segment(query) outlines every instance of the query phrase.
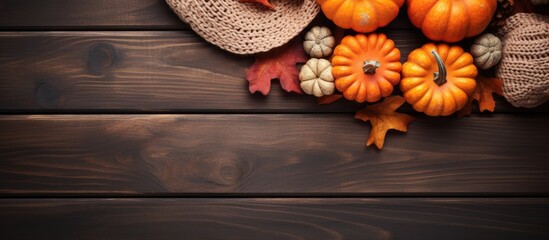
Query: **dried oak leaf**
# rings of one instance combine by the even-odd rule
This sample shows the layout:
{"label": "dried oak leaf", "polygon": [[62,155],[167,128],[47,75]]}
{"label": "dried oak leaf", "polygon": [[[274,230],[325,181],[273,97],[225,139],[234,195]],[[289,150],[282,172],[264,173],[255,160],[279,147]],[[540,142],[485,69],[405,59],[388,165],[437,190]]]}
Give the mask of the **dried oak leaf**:
{"label": "dried oak leaf", "polygon": [[492,78],[488,78],[479,75],[476,79],[477,85],[475,91],[469,100],[465,107],[458,112],[458,117],[463,117],[471,114],[473,101],[475,100],[478,102],[479,108],[481,112],[486,110],[492,112],[495,110],[495,102],[492,93],[502,96],[503,94],[502,90],[503,84],[502,79],[493,77]]}
{"label": "dried oak leaf", "polygon": [[274,11],[275,9],[273,5],[268,2],[270,1],[266,0],[240,0],[240,2],[248,2],[259,3],[261,4],[269,9]]}
{"label": "dried oak leaf", "polygon": [[406,100],[400,96],[392,96],[384,99],[382,103],[373,104],[357,112],[354,119],[358,119],[371,122],[372,128],[370,135],[365,146],[370,146],[373,142],[377,147],[378,149],[382,149],[385,139],[386,133],[389,129],[393,129],[404,132],[407,132],[407,127],[415,118],[409,115],[396,112],[396,109],[402,105]]}
{"label": "dried oak leaf", "polygon": [[330,95],[319,97],[317,99],[317,104],[322,105],[324,105],[332,103],[342,98],[344,96],[341,94],[335,94],[335,93]]}
{"label": "dried oak leaf", "polygon": [[295,64],[306,62],[308,59],[304,51],[300,41],[294,41],[279,48],[274,49],[266,53],[256,55],[256,59],[253,65],[248,70],[246,74],[246,78],[249,82],[249,91],[252,93],[258,91],[265,95],[269,94],[272,79],[278,79],[283,89],[289,92],[303,93],[300,87],[299,71]]}

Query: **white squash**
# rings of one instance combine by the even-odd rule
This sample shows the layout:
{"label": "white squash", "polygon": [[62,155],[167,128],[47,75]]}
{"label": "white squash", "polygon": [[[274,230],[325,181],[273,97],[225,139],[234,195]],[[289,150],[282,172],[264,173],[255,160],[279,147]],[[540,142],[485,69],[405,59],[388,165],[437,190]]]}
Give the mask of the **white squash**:
{"label": "white squash", "polygon": [[301,89],[307,94],[316,96],[317,97],[321,97],[326,95],[330,95],[334,92],[335,88],[334,79],[332,72],[331,62],[325,59],[311,58],[301,69],[299,76]]}
{"label": "white squash", "polygon": [[330,56],[333,50],[335,44],[335,40],[329,28],[321,26],[315,26],[310,29],[305,35],[305,39],[303,45],[305,52],[309,54],[312,58],[321,58]]}

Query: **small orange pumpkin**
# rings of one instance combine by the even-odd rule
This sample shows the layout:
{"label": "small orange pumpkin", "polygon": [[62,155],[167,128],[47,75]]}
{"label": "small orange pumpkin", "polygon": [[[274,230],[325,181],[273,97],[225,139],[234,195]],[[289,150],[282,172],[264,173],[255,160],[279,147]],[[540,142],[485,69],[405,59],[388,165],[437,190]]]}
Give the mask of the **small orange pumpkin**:
{"label": "small orange pumpkin", "polygon": [[404,0],[333,0],[316,0],[320,5],[325,16],[334,22],[338,26],[345,29],[351,28],[356,31],[365,33],[374,31],[379,27],[384,27],[397,17],[400,7],[404,4]]}
{"label": "small orange pumpkin", "polygon": [[334,75],[336,88],[341,92],[346,99],[350,100],[354,100],[360,103],[366,102],[376,102],[382,97],[389,96],[393,90],[393,86],[397,84],[400,80],[400,72],[402,68],[400,61],[400,51],[395,46],[394,42],[387,38],[385,34],[379,34],[373,33],[368,35],[358,34],[355,36],[347,36],[342,39],[341,44],[335,48],[332,60],[332,74]]}
{"label": "small orange pumpkin", "polygon": [[430,116],[446,116],[450,115],[464,107],[475,90],[476,86],[475,78],[478,72],[476,67],[473,63],[473,57],[458,46],[450,46],[446,44],[442,44],[436,45],[432,43],[428,43],[421,47],[411,52],[408,57],[408,61],[404,63],[402,73],[403,78],[400,83],[400,88],[407,102],[412,105],[415,110],[419,112],[423,112]]}
{"label": "small orange pumpkin", "polygon": [[488,25],[496,10],[497,4],[497,0],[407,0],[408,15],[413,25],[421,29],[424,34],[430,39],[436,41],[456,42],[468,37],[476,36],[482,32]]}

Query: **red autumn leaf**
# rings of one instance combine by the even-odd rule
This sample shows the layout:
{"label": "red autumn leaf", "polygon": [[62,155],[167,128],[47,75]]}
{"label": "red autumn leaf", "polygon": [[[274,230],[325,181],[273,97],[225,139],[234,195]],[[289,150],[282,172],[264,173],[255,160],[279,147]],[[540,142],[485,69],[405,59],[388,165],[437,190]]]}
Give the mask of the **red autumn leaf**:
{"label": "red autumn leaf", "polygon": [[331,94],[333,95],[329,95],[320,97],[317,98],[317,104],[322,105],[324,105],[332,103],[342,98],[344,96],[341,94]]}
{"label": "red autumn leaf", "polygon": [[495,102],[492,93],[496,93],[498,95],[503,95],[502,88],[503,83],[501,79],[497,78],[488,78],[479,75],[476,79],[477,85],[475,91],[464,108],[458,111],[458,116],[461,117],[466,116],[471,114],[472,106],[474,100],[478,101],[479,109],[481,112],[486,110],[492,112],[495,110]]}
{"label": "red autumn leaf", "polygon": [[406,100],[400,96],[392,96],[384,99],[382,103],[373,104],[357,112],[354,119],[359,119],[365,121],[370,121],[372,127],[370,135],[365,146],[370,146],[373,142],[377,147],[378,149],[382,149],[385,139],[386,133],[389,129],[393,129],[404,132],[407,132],[407,127],[415,118],[407,114],[397,113],[396,111]]}
{"label": "red autumn leaf", "polygon": [[249,91],[252,93],[258,91],[265,95],[269,94],[272,79],[278,79],[283,89],[289,92],[303,93],[300,87],[299,72],[296,66],[297,63],[304,63],[308,59],[303,49],[301,42],[297,41],[294,41],[279,48],[275,49],[263,54],[257,54],[255,62],[248,70],[246,74],[246,78],[249,82]]}
{"label": "red autumn leaf", "polygon": [[252,2],[259,3],[268,8],[269,9],[274,11],[275,9],[273,5],[268,2],[270,1],[266,0],[240,0],[240,2]]}

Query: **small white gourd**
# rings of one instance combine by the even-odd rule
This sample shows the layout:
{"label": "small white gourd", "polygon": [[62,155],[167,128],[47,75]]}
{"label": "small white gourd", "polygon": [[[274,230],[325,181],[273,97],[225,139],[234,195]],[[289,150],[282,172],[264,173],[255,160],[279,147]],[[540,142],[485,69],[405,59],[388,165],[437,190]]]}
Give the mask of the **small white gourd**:
{"label": "small white gourd", "polygon": [[534,5],[544,5],[549,4],[549,0],[531,0],[531,3]]}
{"label": "small white gourd", "polygon": [[471,55],[473,56],[475,65],[482,69],[488,69],[498,64],[501,59],[502,55],[502,44],[500,39],[492,34],[486,33],[476,38],[470,49]]}
{"label": "small white gourd", "polygon": [[335,40],[329,28],[322,26],[315,26],[310,29],[305,35],[305,39],[303,45],[305,52],[309,54],[312,58],[319,58],[326,57],[330,56],[333,50],[335,44]]}
{"label": "small white gourd", "polygon": [[327,60],[323,59],[311,58],[301,69],[299,76],[301,89],[307,94],[316,96],[317,97],[321,97],[326,95],[330,95],[334,92],[335,88],[334,79],[332,72],[331,62]]}

